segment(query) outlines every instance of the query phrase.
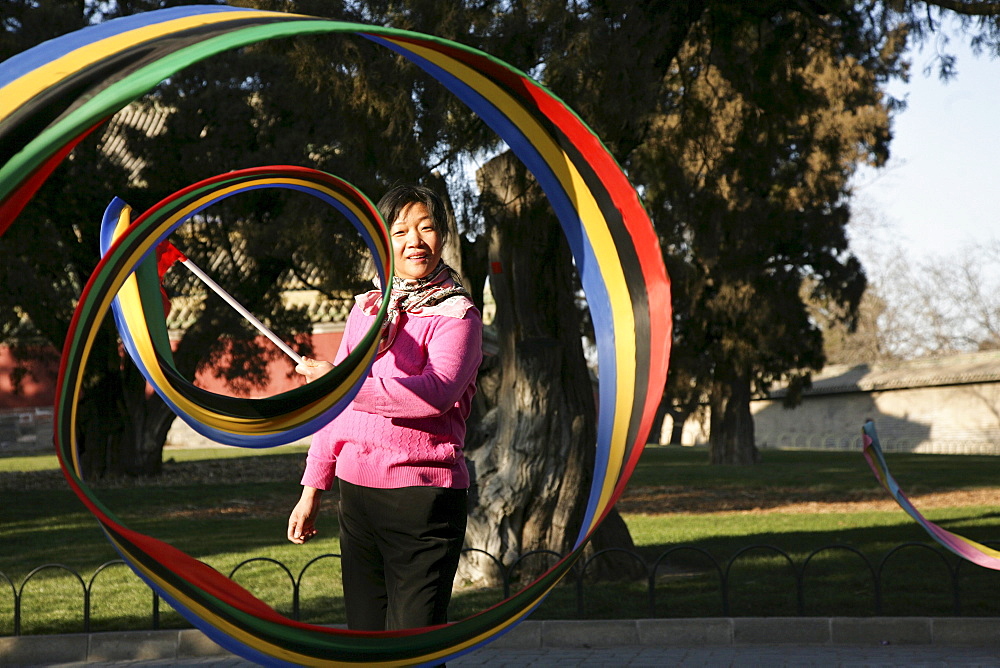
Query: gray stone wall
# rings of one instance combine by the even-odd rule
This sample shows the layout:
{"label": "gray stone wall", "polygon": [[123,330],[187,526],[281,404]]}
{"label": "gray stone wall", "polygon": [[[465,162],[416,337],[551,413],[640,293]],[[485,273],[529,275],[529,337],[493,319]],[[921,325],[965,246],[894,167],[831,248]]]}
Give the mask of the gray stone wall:
{"label": "gray stone wall", "polygon": [[1000,383],[964,384],[883,391],[809,395],[794,409],[783,408],[780,401],[764,400],[752,402],[758,448],[848,449],[861,450],[861,428],[866,419],[874,420],[884,451],[944,454],[1000,454]]}
{"label": "gray stone wall", "polygon": [[53,409],[49,407],[39,407],[35,408],[11,409],[0,410],[0,455],[31,454],[47,451],[53,452],[52,425]]}

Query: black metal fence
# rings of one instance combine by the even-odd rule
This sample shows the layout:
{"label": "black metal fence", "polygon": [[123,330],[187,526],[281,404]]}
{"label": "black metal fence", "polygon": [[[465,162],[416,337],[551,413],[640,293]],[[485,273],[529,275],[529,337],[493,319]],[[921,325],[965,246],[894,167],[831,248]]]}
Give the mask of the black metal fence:
{"label": "black metal fence", "polygon": [[[955,557],[933,544],[910,542],[897,545],[876,560],[870,558],[854,547],[842,544],[831,544],[815,549],[798,564],[786,551],[772,545],[757,544],[744,547],[727,560],[721,561],[701,547],[686,545],[673,546],[649,561],[638,552],[616,548],[599,551],[577,563],[569,580],[575,589],[576,611],[578,618],[585,618],[596,560],[609,556],[634,562],[640,570],[645,570],[646,608],[641,616],[657,618],[657,592],[665,586],[659,581],[663,566],[682,552],[692,554],[704,565],[697,572],[709,575],[718,585],[717,616],[735,616],[731,604],[734,592],[733,568],[753,553],[769,555],[783,564],[778,574],[784,586],[793,588],[797,616],[807,616],[807,587],[813,575],[811,566],[816,558],[826,553],[841,552],[857,561],[856,569],[864,575],[869,590],[862,593],[873,602],[872,610],[875,616],[883,615],[883,591],[885,579],[892,576],[892,569],[907,562],[899,556],[904,551],[915,550],[930,556],[933,562],[939,563],[947,583],[952,616],[963,615],[962,578],[973,571],[986,571]],[[78,586],[82,601],[82,632],[90,632],[94,586],[110,566],[125,565],[123,560],[113,560],[100,565],[88,579],[73,569],[60,564],[45,564],[30,571],[18,585],[0,571],[0,601],[6,598],[5,589],[13,601],[13,635],[22,635],[22,607],[26,587],[42,574],[57,571],[68,573]],[[300,620],[303,578],[312,567],[322,560],[341,558],[336,554],[324,554],[311,559],[296,575],[284,563],[269,557],[256,557],[242,561],[231,570],[228,577],[232,578],[247,565],[264,562],[278,568],[287,578],[291,593],[293,619]],[[540,557],[557,561],[561,555],[552,551],[542,550],[525,553],[506,567],[493,555],[479,549],[466,549],[465,553],[474,553],[491,561],[501,577],[503,598],[509,598],[518,581],[518,573],[526,559]],[[159,629],[161,620],[161,599],[155,591],[151,591],[150,629]],[[996,592],[1000,573],[990,572],[989,591]],[[768,616],[767,611],[759,610],[752,616]]]}

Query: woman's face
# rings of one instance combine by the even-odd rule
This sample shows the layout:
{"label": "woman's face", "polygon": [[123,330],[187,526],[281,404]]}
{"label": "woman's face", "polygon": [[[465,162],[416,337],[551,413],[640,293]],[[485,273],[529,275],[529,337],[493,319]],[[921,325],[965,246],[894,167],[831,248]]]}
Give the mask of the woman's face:
{"label": "woman's face", "polygon": [[400,212],[396,220],[391,223],[390,229],[395,265],[395,275],[402,279],[417,279],[426,277],[436,268],[440,260],[443,247],[440,235],[424,203],[415,202],[406,205]]}

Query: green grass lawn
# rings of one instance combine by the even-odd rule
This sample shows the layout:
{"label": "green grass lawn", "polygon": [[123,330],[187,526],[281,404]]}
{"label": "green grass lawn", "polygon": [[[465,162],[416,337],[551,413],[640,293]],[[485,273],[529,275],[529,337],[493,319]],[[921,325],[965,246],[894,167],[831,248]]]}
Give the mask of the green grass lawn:
{"label": "green grass lawn", "polygon": [[[831,452],[766,450],[762,452],[762,464],[750,467],[709,466],[705,449],[671,446],[648,446],[628,484],[630,488],[680,484],[700,488],[734,487],[753,492],[763,492],[776,487],[791,487],[802,490],[822,490],[848,497],[855,492],[872,490],[875,486],[874,477],[860,452]],[[910,454],[888,453],[886,457],[893,474],[909,493],[1000,487],[1000,456]]]}
{"label": "green grass lawn", "polygon": [[[788,499],[852,500],[884,497],[860,454],[765,451],[763,464],[748,468],[708,466],[704,450],[651,446],[644,454],[621,505],[640,557],[648,564],[657,562],[654,615],[674,617],[736,615],[795,615],[798,611],[796,580],[801,572],[806,615],[867,615],[876,612],[872,569],[884,568],[880,602],[883,615],[954,614],[951,576],[957,559],[928,548],[929,537],[899,509],[819,512],[784,512],[781,504]],[[326,623],[343,621],[338,559],[321,557],[340,552],[333,509],[323,517],[321,538],[299,547],[284,540],[286,517],[297,497],[304,446],[258,452],[234,448],[167,450],[164,480],[99,485],[97,496],[130,527],[166,541],[227,574],[247,559],[234,578],[285,615],[292,612],[292,581],[303,573],[301,619]],[[124,565],[99,566],[119,558],[94,520],[62,480],[54,456],[0,458],[0,636],[13,633],[13,590],[22,590],[22,633],[80,632],[83,627],[83,587],[92,586],[92,630],[151,628],[152,593]],[[895,455],[888,455],[895,476],[909,493],[1000,488],[1000,457]],[[583,618],[636,618],[650,615],[647,580],[605,582],[584,578]],[[979,541],[1000,541],[1000,494],[995,504],[932,508],[924,514],[949,529]],[[1000,615],[1000,602],[995,600],[1000,574],[967,564],[957,570],[963,615]],[[567,579],[534,614],[534,619],[579,617],[576,583]],[[500,589],[457,590],[452,609],[453,618],[468,616],[503,599]],[[636,500],[664,490],[701,501],[696,511],[657,511],[655,494],[631,512]],[[751,499],[756,510],[708,511],[714,498]],[[186,622],[161,602],[161,627],[187,626]],[[728,599],[724,601],[721,577],[729,579]],[[33,568],[58,563],[31,576]]]}

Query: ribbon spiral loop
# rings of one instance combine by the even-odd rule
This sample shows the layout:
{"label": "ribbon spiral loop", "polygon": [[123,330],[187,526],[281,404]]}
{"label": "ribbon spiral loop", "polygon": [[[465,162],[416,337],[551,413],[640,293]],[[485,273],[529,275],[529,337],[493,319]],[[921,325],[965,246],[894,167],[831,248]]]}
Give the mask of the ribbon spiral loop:
{"label": "ribbon spiral loop", "polygon": [[[487,643],[528,615],[579,559],[583,545],[623,491],[645,444],[666,380],[671,333],[670,289],[657,237],[633,187],[606,148],[572,110],[528,76],[482,52],[442,39],[412,32],[283,13],[219,6],[192,5],[148,12],[85,28],[42,44],[4,62],[0,70],[0,235],[75,144],[117,111],[186,66],[225,50],[268,39],[318,33],[354,34],[384,46],[426,70],[489,125],[530,170],[546,194],[568,240],[592,314],[600,363],[596,464],[586,514],[573,550],[533,583],[505,601],[457,623],[428,629],[378,633],[349,632],[287,619],[212,568],[169,545],[124,526],[81,480],[77,450],[76,419],[82,376],[99,325],[118,297],[117,315],[125,339],[153,384],[165,392],[177,413],[215,439],[246,445],[270,445],[316,429],[348,401],[357,371],[366,367],[366,350],[336,377],[261,403],[223,400],[201,394],[170,372],[169,362],[154,331],[142,332],[148,303],[143,297],[143,260],[183,217],[175,207],[199,207],[231,178],[237,189],[263,179],[285,180],[317,194],[326,188],[332,205],[356,204],[355,221],[377,255],[382,252],[380,230],[362,200],[337,178],[298,168],[261,168],[217,177],[183,191],[124,229],[126,206],[116,201],[108,211],[109,236],[105,253],[81,295],[63,349],[54,423],[57,452],[67,480],[133,570],[197,627],[228,650],[264,665],[286,665],[439,663]],[[134,268],[137,284],[125,287]]]}

